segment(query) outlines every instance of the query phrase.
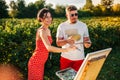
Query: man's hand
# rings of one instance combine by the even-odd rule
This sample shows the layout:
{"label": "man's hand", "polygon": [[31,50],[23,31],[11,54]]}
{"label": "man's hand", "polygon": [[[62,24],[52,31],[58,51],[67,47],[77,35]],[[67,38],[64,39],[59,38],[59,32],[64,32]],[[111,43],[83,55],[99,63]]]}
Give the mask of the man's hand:
{"label": "man's hand", "polygon": [[89,48],[91,46],[91,42],[89,38],[90,37],[84,37],[84,46],[85,48]]}
{"label": "man's hand", "polygon": [[72,36],[71,36],[67,39],[67,43],[71,45],[72,45],[76,42],[72,39]]}
{"label": "man's hand", "polygon": [[85,48],[89,48],[91,46],[91,42],[84,42],[84,44]]}

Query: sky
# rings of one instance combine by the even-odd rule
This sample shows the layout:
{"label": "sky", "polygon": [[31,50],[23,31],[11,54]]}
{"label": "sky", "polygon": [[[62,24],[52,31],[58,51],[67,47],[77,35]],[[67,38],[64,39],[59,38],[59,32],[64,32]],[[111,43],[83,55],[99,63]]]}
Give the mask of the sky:
{"label": "sky", "polygon": [[[53,8],[54,7],[59,4],[60,5],[74,5],[78,8],[83,7],[85,5],[86,1],[87,0],[46,0],[46,4],[50,4],[49,3],[53,4]],[[102,0],[92,0],[94,6],[95,5],[100,4],[100,1]],[[34,2],[38,0],[25,0],[26,4],[30,3],[31,2],[35,3]],[[120,0],[114,0],[115,5],[116,3],[120,3]],[[7,3],[8,5],[10,1],[14,1],[12,0],[5,0]],[[18,0],[13,0],[16,1]]]}

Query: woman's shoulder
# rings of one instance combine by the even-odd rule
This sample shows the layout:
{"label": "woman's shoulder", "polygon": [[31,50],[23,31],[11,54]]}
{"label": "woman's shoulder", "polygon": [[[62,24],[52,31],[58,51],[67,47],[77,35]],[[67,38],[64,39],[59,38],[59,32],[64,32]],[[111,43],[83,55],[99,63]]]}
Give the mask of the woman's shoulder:
{"label": "woman's shoulder", "polygon": [[37,33],[42,34],[46,33],[44,32],[46,31],[42,28],[38,28],[37,31]]}
{"label": "woman's shoulder", "polygon": [[48,28],[44,28],[42,27],[41,29],[41,27],[37,29],[37,31],[39,34],[46,35],[50,35],[50,30]]}
{"label": "woman's shoulder", "polygon": [[44,32],[45,30],[45,29],[41,27],[37,29],[37,32]]}

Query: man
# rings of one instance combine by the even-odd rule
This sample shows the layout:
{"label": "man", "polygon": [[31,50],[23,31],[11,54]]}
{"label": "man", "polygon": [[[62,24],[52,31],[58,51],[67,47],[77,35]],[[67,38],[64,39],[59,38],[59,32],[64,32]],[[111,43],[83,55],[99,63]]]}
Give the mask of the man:
{"label": "man", "polygon": [[88,29],[85,23],[78,21],[78,15],[77,8],[75,6],[71,5],[66,8],[66,13],[67,21],[66,21],[62,23],[58,26],[56,38],[57,38],[56,41],[56,42],[58,46],[62,46],[62,48],[65,48],[71,45],[75,45],[77,48],[76,50],[62,53],[61,55],[60,62],[60,69],[64,69],[70,67],[71,67],[75,70],[78,71],[85,57],[84,52],[84,47],[87,48],[89,48],[91,45],[91,41],[89,37]]}

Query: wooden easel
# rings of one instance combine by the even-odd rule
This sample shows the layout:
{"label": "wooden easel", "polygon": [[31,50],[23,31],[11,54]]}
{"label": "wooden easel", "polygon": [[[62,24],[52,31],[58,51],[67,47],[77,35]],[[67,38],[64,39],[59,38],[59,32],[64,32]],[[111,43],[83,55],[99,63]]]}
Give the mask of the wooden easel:
{"label": "wooden easel", "polygon": [[83,63],[77,73],[74,79],[75,80],[96,80],[97,77],[106,59],[108,55],[112,49],[113,48],[109,48],[102,50],[90,53],[88,53]]}

